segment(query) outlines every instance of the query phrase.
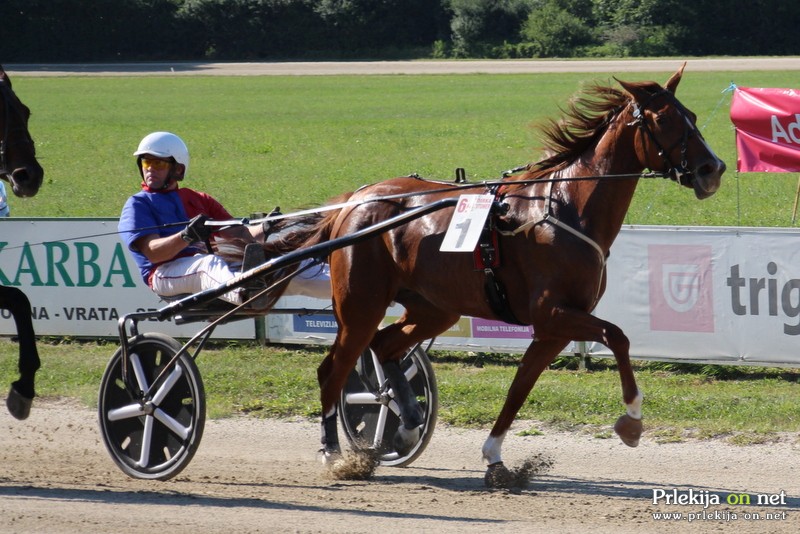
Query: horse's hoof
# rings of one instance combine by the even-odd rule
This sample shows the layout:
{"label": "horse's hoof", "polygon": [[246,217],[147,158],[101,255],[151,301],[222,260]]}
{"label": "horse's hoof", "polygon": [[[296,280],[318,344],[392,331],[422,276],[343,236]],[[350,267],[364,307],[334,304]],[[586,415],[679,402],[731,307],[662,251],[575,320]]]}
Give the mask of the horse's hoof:
{"label": "horse's hoof", "polygon": [[503,461],[488,465],[484,480],[486,487],[495,489],[502,488],[509,488],[512,484],[514,478],[511,472],[504,466]]}
{"label": "horse's hoof", "polygon": [[618,435],[624,444],[630,447],[637,447],[642,433],[643,427],[641,419],[635,419],[626,414],[618,419],[614,426],[614,430]]}
{"label": "horse's hoof", "polygon": [[6,401],[6,405],[9,412],[12,416],[19,420],[24,420],[28,418],[31,408],[33,399],[24,396],[15,389],[12,385]]}
{"label": "horse's hoof", "polygon": [[342,454],[340,449],[328,449],[324,447],[318,451],[317,456],[318,461],[324,466],[329,467],[334,465],[338,461],[342,459]]}
{"label": "horse's hoof", "polygon": [[414,446],[419,442],[421,433],[419,426],[411,429],[406,429],[405,427],[401,426],[394,435],[392,443],[395,451],[401,456],[405,456],[412,451]]}

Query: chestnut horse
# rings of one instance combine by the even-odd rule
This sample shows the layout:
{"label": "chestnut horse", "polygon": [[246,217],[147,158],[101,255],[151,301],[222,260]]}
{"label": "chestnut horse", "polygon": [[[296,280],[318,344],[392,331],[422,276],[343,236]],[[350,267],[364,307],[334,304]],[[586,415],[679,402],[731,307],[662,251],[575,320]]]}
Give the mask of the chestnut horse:
{"label": "chestnut horse", "polygon": [[[19,197],[30,197],[36,195],[42,183],[44,172],[36,159],[34,142],[29,133],[28,126],[30,111],[19,99],[13,91],[11,81],[0,64],[0,136],[0,177],[9,183],[14,194]],[[0,286],[0,308],[9,310],[14,318],[19,340],[19,364],[20,379],[12,384],[6,403],[9,411],[17,419],[27,419],[35,393],[34,384],[34,376],[40,365],[32,321],[30,301],[19,288]]]}
{"label": "chestnut horse", "polygon": [[[618,326],[590,314],[605,290],[607,257],[626,215],[640,177],[646,169],[692,189],[699,200],[715,194],[726,167],[705,142],[696,125],[696,117],[674,95],[684,70],[682,66],[663,87],[654,82],[619,83],[623,89],[594,85],[572,100],[561,122],[552,122],[542,128],[547,158],[486,188],[499,208],[490,218],[497,231],[496,249],[501,263],[489,273],[476,267],[473,255],[439,251],[454,208],[437,211],[370,239],[333,251],[329,257],[334,313],[340,327],[329,353],[317,370],[321,390],[323,459],[340,453],[336,425],[337,400],[351,370],[366,347],[371,347],[385,367],[392,387],[398,396],[403,424],[394,445],[418,439],[419,406],[406,386],[397,362],[410,346],[443,333],[463,315],[532,325],[534,334],[510,387],[504,405],[481,451],[489,465],[487,484],[504,470],[500,449],[509,428],[541,373],[571,340],[603,343],[613,351],[619,370],[626,413],[614,425],[623,442],[635,448],[642,432],[642,399],[629,360],[629,340]],[[286,238],[284,252],[345,236],[410,209],[463,193],[463,186],[430,182],[414,177],[402,177],[367,186],[345,196],[344,206],[319,216],[315,227]],[[377,331],[390,303],[401,303],[406,311],[395,323]],[[487,275],[493,279],[487,291]]]}

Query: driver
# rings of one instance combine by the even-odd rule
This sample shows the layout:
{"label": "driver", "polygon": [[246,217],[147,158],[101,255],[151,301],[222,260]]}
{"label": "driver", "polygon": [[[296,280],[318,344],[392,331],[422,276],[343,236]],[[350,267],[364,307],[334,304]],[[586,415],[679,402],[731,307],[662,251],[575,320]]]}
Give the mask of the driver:
{"label": "driver", "polygon": [[[228,220],[233,218],[220,203],[208,194],[179,186],[180,182],[186,177],[189,166],[189,154],[186,144],[175,134],[168,132],[154,132],[143,138],[134,154],[142,181],[141,190],[127,200],[122,211],[118,228],[140,270],[145,283],[157,294],[164,297],[195,293],[218,286],[234,277],[240,269],[247,270],[264,262],[264,254],[260,245],[246,246],[244,266],[229,263],[211,252],[211,242],[218,238],[239,239],[247,243],[264,242],[263,226],[236,226],[217,231],[204,223],[209,220]],[[234,289],[219,297],[233,304],[240,305],[264,286],[260,281],[248,287]],[[264,307],[267,295],[250,303],[253,308]]]}

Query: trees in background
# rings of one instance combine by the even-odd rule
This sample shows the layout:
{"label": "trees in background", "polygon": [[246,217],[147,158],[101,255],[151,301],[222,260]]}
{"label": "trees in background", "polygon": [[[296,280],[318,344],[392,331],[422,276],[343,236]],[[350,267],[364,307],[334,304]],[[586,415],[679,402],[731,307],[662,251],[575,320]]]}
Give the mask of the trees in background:
{"label": "trees in background", "polygon": [[436,57],[482,57],[495,58],[699,55],[791,55],[800,53],[800,45],[793,32],[800,26],[800,3],[779,0],[576,0],[3,0],[0,4],[0,62],[51,62],[164,60],[389,59]]}

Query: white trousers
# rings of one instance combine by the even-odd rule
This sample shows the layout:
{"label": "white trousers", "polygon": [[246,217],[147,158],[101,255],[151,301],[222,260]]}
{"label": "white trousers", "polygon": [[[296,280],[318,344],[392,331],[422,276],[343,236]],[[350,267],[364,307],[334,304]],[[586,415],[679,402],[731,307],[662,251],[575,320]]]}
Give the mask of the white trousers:
{"label": "white trousers", "polygon": [[[180,258],[158,266],[151,278],[152,290],[157,294],[164,297],[191,294],[217,287],[233,278],[241,270],[241,263],[229,264],[218,256],[209,254],[198,254],[193,256]],[[331,299],[331,293],[329,265],[313,266],[293,277],[284,294],[306,296],[321,299]],[[245,301],[245,289],[237,288],[224,294],[219,298],[238,305]]]}
{"label": "white trousers", "polygon": [[[238,272],[240,264],[231,265],[218,256],[210,254],[197,254],[193,256],[179,258],[158,266],[151,278],[152,291],[161,296],[171,296],[191,294],[217,287],[233,278]],[[219,297],[222,299],[237,305],[244,301],[244,290],[239,287]]]}

